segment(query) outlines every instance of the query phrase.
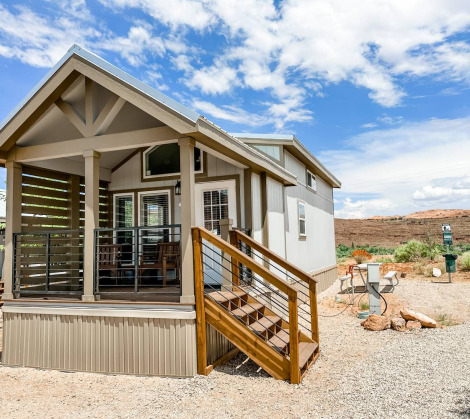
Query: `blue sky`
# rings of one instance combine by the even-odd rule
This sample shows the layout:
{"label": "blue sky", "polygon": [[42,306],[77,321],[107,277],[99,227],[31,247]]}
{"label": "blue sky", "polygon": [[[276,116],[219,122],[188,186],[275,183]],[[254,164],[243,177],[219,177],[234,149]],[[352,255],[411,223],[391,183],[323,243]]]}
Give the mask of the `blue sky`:
{"label": "blue sky", "polygon": [[343,188],[335,193],[335,209],[339,217],[361,217],[379,214],[402,214],[431,208],[470,208],[470,2],[462,0],[381,0],[290,0],[286,1],[252,0],[79,0],[9,1],[0,2],[0,120],[5,117],[73,43],[81,45],[202,114],[229,132],[294,133],[343,183]]}

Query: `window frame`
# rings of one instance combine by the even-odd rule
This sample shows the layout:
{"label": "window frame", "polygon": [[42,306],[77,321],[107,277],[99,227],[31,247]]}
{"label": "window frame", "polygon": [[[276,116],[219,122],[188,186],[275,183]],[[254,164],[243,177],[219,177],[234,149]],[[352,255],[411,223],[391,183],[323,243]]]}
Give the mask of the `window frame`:
{"label": "window frame", "polygon": [[[316,175],[312,173],[312,172],[307,169],[306,172],[306,184],[307,188],[315,192],[317,192],[317,182]],[[313,178],[315,183],[315,187],[309,185],[309,175]]]}
{"label": "window frame", "polygon": [[[168,197],[168,225],[172,225],[173,218],[172,215],[172,204],[171,199],[172,195],[170,189],[160,189],[162,190],[139,191],[137,195],[138,208],[138,215],[137,219],[139,227],[144,227],[142,224],[142,220],[141,195],[161,195],[166,194]],[[148,227],[153,227],[151,226],[145,226]]]}
{"label": "window frame", "polygon": [[[141,156],[142,178],[143,180],[163,178],[174,177],[176,178],[181,176],[181,172],[175,172],[156,175],[147,175],[146,164],[146,154],[150,151],[157,146],[172,144],[178,144],[178,141],[170,140],[172,141],[164,141],[160,143],[152,145],[145,150],[142,151]],[[200,170],[194,172],[195,174],[199,174],[203,173],[204,167],[204,154],[203,150],[198,147],[194,147],[199,149],[200,151],[201,165]]]}
{"label": "window frame", "polygon": [[[303,201],[299,200],[298,203],[297,207],[298,211],[298,228],[299,238],[302,239],[306,239],[307,235],[306,226],[307,228],[306,219],[306,203]],[[305,222],[304,223],[304,233],[301,233],[301,221]],[[302,218],[300,209],[302,205],[303,206],[304,212],[303,218]]]}
{"label": "window frame", "polygon": [[124,193],[119,193],[113,194],[113,228],[120,228],[116,226],[117,205],[116,202],[117,202],[117,198],[122,197],[131,197],[132,207],[132,223],[134,227],[135,223],[135,194],[132,192],[122,192]]}

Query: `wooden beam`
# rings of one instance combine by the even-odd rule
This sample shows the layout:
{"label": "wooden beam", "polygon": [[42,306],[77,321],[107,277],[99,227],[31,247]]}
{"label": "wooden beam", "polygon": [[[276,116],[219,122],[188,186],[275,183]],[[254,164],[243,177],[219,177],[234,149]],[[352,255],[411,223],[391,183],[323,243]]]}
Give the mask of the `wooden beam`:
{"label": "wooden beam", "polygon": [[90,79],[85,77],[85,123],[86,127],[84,136],[89,137],[94,136],[93,130],[93,126],[95,118],[94,108],[93,93],[93,83]]}
{"label": "wooden beam", "polygon": [[113,173],[121,167],[131,159],[137,154],[147,149],[146,147],[141,147],[143,148],[139,148],[130,153],[128,156],[123,159],[111,169],[111,173]]}
{"label": "wooden beam", "polygon": [[107,152],[119,150],[132,149],[137,147],[148,146],[156,143],[173,141],[182,135],[170,128],[166,127],[160,127],[114,134],[110,134],[94,137],[87,137],[78,139],[27,147],[14,147],[8,154],[8,159],[19,162],[28,162],[76,156],[81,155],[88,150],[93,149],[99,152]]}
{"label": "wooden beam", "polygon": [[82,118],[69,103],[62,100],[62,98],[58,98],[55,103],[58,108],[64,115],[77,129],[83,136],[86,136],[86,127],[85,122]]}
{"label": "wooden beam", "polygon": [[115,119],[119,112],[122,108],[126,102],[124,99],[118,96],[112,95],[99,115],[93,125],[92,131],[94,135],[100,135],[104,133]]}

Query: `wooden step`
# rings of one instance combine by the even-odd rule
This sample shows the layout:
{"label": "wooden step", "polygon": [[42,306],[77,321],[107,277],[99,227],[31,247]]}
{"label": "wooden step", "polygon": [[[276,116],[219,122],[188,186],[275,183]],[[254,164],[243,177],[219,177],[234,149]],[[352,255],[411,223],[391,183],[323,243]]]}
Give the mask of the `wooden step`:
{"label": "wooden step", "polygon": [[251,303],[242,306],[236,309],[231,311],[231,314],[236,317],[240,318],[247,317],[249,318],[249,322],[254,320],[258,318],[258,311],[260,311],[264,308],[263,304],[251,302]]}
{"label": "wooden step", "polygon": [[244,299],[243,297],[247,296],[246,292],[240,291],[217,291],[207,294],[212,298],[217,302],[222,303],[223,303],[234,300],[239,298]]}
{"label": "wooden step", "polygon": [[285,350],[289,343],[290,339],[289,331],[285,329],[282,329],[276,333],[269,341],[268,343],[272,346],[277,350],[283,352],[285,352]]}
{"label": "wooden step", "polygon": [[308,362],[311,358],[313,358],[315,350],[318,348],[318,344],[315,342],[299,342],[299,363],[300,369],[302,369],[306,367]]}
{"label": "wooden step", "polygon": [[270,333],[267,332],[271,330],[271,334],[274,335],[281,324],[281,318],[277,316],[265,316],[260,319],[254,323],[250,324],[250,328],[256,333],[264,336],[265,337],[269,337],[265,335]]}

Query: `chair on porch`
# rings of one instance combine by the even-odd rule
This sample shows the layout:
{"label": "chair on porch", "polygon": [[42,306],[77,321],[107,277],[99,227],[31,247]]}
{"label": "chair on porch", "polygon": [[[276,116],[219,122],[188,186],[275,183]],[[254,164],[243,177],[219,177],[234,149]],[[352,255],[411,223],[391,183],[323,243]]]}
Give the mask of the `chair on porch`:
{"label": "chair on porch", "polygon": [[175,275],[177,282],[179,282],[180,268],[180,242],[164,242],[158,244],[156,247],[156,253],[150,259],[148,255],[141,255],[139,267],[139,277],[141,278],[143,273],[147,270],[153,269],[162,270],[163,286],[165,286],[168,278],[167,273],[168,269],[175,270]]}
{"label": "chair on porch", "polygon": [[98,247],[97,263],[98,267],[98,279],[102,278],[102,272],[109,272],[116,282],[116,286],[121,274],[121,263],[122,245],[118,244],[100,244]]}

